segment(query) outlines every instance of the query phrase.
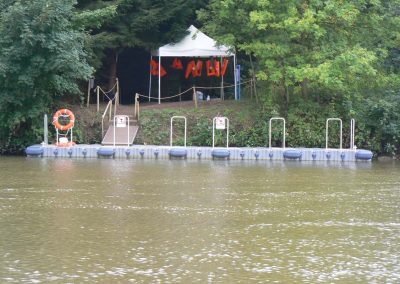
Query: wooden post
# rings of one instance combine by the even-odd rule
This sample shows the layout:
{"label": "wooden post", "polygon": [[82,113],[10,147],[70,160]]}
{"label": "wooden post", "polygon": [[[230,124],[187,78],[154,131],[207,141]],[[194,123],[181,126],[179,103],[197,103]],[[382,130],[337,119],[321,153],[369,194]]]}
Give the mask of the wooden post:
{"label": "wooden post", "polygon": [[193,88],[193,99],[195,103],[195,108],[197,109],[198,106],[197,101],[196,89],[194,85]]}
{"label": "wooden post", "polygon": [[139,115],[140,108],[139,110],[140,105],[139,100],[139,95],[137,92],[135,95],[135,111],[134,115],[137,121],[139,121],[139,116],[140,114]]}
{"label": "wooden post", "polygon": [[99,92],[100,92],[99,86],[97,86],[97,112],[99,112],[99,106],[100,100],[100,96]]}
{"label": "wooden post", "polygon": [[250,87],[249,85],[250,88],[250,92],[251,98],[252,100],[254,95],[253,82],[253,78],[251,76],[250,82]]}
{"label": "wooden post", "polygon": [[[251,67],[251,87],[253,91],[254,89],[254,95],[257,103],[259,102],[256,88],[256,79],[254,65],[253,63],[251,53],[249,56]],[[251,92],[251,98],[253,98],[253,92]]]}
{"label": "wooden post", "polygon": [[255,75],[253,75],[253,80],[252,78],[254,91],[255,98],[257,103],[259,102],[259,100],[257,92],[256,79]]}

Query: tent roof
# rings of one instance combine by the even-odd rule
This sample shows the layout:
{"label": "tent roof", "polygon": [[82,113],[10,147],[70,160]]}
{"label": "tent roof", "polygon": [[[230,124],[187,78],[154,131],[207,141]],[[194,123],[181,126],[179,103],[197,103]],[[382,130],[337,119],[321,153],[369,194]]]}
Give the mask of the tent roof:
{"label": "tent roof", "polygon": [[168,44],[161,47],[158,50],[154,51],[152,55],[156,56],[167,57],[204,57],[217,56],[221,57],[232,56],[233,54],[228,46],[220,45],[218,46],[216,41],[203,33],[192,25],[187,29],[190,33],[183,38],[180,42],[173,44]]}

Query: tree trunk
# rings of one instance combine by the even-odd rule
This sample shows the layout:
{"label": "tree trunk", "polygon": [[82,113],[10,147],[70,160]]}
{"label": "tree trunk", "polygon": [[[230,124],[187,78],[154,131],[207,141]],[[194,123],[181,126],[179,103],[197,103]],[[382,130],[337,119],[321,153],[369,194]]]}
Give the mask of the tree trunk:
{"label": "tree trunk", "polygon": [[116,50],[112,48],[111,52],[111,56],[110,69],[108,86],[108,90],[111,90],[115,84],[116,83],[117,73],[117,63],[118,55]]}
{"label": "tree trunk", "polygon": [[282,69],[282,79],[281,81],[282,95],[284,99],[285,115],[286,116],[288,110],[289,104],[289,95],[290,95],[289,91],[289,87],[287,86],[286,79],[286,68],[284,60],[284,58],[283,57],[280,61],[280,65]]}
{"label": "tree trunk", "polygon": [[301,83],[301,88],[302,94],[305,99],[308,99],[309,92],[308,83],[309,81],[306,77]]}
{"label": "tree trunk", "polygon": [[[249,56],[251,67],[251,77],[252,81],[251,82],[251,87],[254,91],[254,93],[257,105],[259,102],[259,100],[257,92],[256,81],[255,72],[253,63],[251,53]],[[250,93],[253,94],[253,92]]]}

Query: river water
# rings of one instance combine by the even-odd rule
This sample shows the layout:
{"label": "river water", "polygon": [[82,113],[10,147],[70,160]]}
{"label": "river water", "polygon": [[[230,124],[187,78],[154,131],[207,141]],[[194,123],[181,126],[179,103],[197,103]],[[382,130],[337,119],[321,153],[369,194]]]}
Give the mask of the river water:
{"label": "river water", "polygon": [[160,160],[40,159],[0,157],[0,283],[83,283],[194,283],[337,283],[400,283],[400,164],[391,162],[333,164],[297,162],[181,161]]}

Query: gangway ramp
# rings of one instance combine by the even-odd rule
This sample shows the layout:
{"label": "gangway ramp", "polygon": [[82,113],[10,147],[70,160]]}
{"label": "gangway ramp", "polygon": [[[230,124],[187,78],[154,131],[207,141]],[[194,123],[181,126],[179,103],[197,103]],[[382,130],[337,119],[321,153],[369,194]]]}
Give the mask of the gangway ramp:
{"label": "gangway ramp", "polygon": [[[139,127],[136,120],[130,119],[126,116],[116,115],[114,119],[110,124],[101,144],[104,145],[132,145],[136,136],[138,132]],[[119,121],[120,117],[125,117],[126,120]],[[115,142],[113,141],[115,136]]]}

